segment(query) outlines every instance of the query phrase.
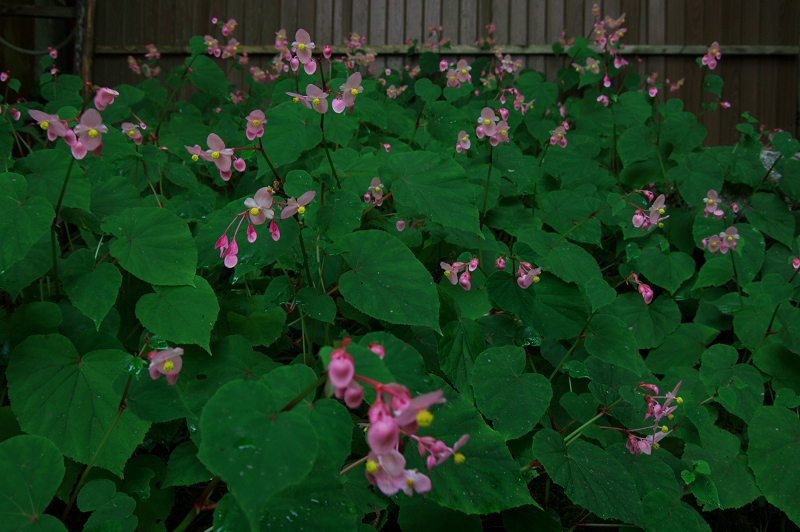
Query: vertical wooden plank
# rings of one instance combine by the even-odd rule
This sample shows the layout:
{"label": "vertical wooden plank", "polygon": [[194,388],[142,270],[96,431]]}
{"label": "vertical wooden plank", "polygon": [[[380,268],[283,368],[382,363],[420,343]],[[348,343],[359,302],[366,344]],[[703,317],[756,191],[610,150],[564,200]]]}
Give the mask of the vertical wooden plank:
{"label": "vertical wooden plank", "polygon": [[302,28],[309,32],[311,38],[315,45],[324,46],[324,44],[320,42],[314,31],[316,24],[316,13],[315,0],[296,0],[297,11],[296,18],[296,29]]}
{"label": "vertical wooden plank", "polygon": [[567,34],[571,37],[581,37],[585,35],[583,32],[584,18],[584,14],[583,10],[584,4],[584,0],[566,0],[565,9],[565,27],[563,28],[567,30]]}
{"label": "vertical wooden plank", "polygon": [[497,29],[496,36],[497,40],[497,44],[508,44],[510,40],[509,5],[509,0],[492,0],[491,13],[492,11],[492,21],[494,22]]}
{"label": "vertical wooden plank", "polygon": [[[528,5],[528,45],[538,45],[547,44],[546,23],[546,3],[535,0],[529,0]],[[527,67],[541,72],[545,71],[545,56],[529,56]]]}
{"label": "vertical wooden plank", "polygon": [[[546,25],[546,43],[550,44],[558,40],[565,25],[565,14],[564,12],[565,4],[564,0],[552,0],[547,2]],[[557,78],[557,71],[564,60],[551,57],[546,57],[545,62],[545,73],[547,81],[555,81]]]}
{"label": "vertical wooden plank", "polygon": [[299,27],[297,22],[298,6],[296,0],[281,0],[281,10],[280,14],[281,18],[281,27],[285,29],[290,42],[292,43],[295,32]]}
{"label": "vertical wooden plank", "polygon": [[595,21],[594,16],[592,12],[592,5],[596,3],[599,5],[602,3],[600,0],[585,0],[583,6],[584,20],[583,31],[582,36],[589,36],[592,29]]}
{"label": "vertical wooden plank", "polygon": [[478,11],[478,7],[477,0],[460,0],[460,6],[459,43],[468,44],[473,44],[479,39],[479,33],[476,15]]}
{"label": "vertical wooden plank", "polygon": [[[386,37],[387,15],[386,4],[386,0],[370,0],[369,5],[369,26],[368,45],[383,44],[387,44]],[[379,55],[376,61],[376,71],[383,70],[388,64],[388,57]]]}
{"label": "vertical wooden plank", "polygon": [[442,0],[441,15],[441,24],[443,27],[443,37],[451,39],[452,44],[475,44],[472,42],[462,42],[459,33],[459,23],[460,9],[459,0]]}
{"label": "vertical wooden plank", "polygon": [[420,43],[423,43],[425,39],[425,34],[423,28],[423,0],[406,0],[405,13],[405,38],[419,39]]}
{"label": "vertical wooden plank", "polygon": [[509,43],[516,45],[528,45],[528,40],[527,26],[528,20],[528,3],[524,0],[511,0],[510,5],[509,20]]}
{"label": "vertical wooden plank", "polygon": [[[442,4],[441,0],[425,0],[424,4],[423,25],[423,33],[425,37],[430,33],[428,29],[430,26],[437,30],[437,36],[435,40],[439,40],[438,33],[438,27],[441,23],[441,14]],[[435,39],[431,36],[430,41]]]}
{"label": "vertical wooden plank", "polygon": [[[740,74],[741,78],[741,96],[740,100],[741,108],[737,113],[748,112],[753,116],[760,119],[761,113],[759,107],[758,91],[759,87],[759,68],[760,58],[753,56],[743,56],[741,60]],[[760,44],[760,20],[761,10],[758,3],[744,1],[741,6],[741,18],[743,22],[741,27],[743,44]]]}
{"label": "vertical wooden plank", "polygon": [[353,0],[352,19],[350,31],[353,31],[357,33],[361,36],[367,36],[369,32],[369,4],[368,0]]}
{"label": "vertical wooden plank", "polygon": [[315,39],[317,39],[321,46],[337,44],[333,42],[333,2],[329,1],[317,1],[315,4],[316,17],[315,18]]}
{"label": "vertical wooden plank", "polygon": [[[763,57],[760,63],[759,86],[759,102],[760,114],[759,119],[771,129],[778,127],[778,110],[774,93],[779,85],[778,70],[778,57]],[[779,6],[777,2],[761,2],[761,14],[760,45],[770,45],[778,43],[778,28],[780,24],[780,17]]]}
{"label": "vertical wooden plank", "polygon": [[[387,43],[394,44],[405,43],[405,7],[404,0],[387,0],[386,13],[386,37]],[[400,70],[403,66],[403,57],[399,56],[388,58],[387,65],[391,68]]]}
{"label": "vertical wooden plank", "polygon": [[[648,7],[648,28],[647,32],[648,36],[647,44],[657,45],[666,43],[666,0],[651,0]],[[663,56],[651,58],[649,64],[650,70],[658,72],[660,82],[663,82],[666,76],[665,69],[665,61]]]}
{"label": "vertical wooden plank", "polygon": [[[723,6],[721,0],[705,0],[704,7],[701,43],[708,47],[713,42],[719,42],[722,35],[722,12]],[[703,115],[701,122],[708,129],[708,135],[706,141],[709,145],[719,145],[720,139],[720,121],[721,117],[719,111],[707,112]],[[732,65],[729,59],[726,67],[724,58],[712,73],[721,76],[727,82],[725,74]],[[707,102],[717,99],[714,95],[706,94],[703,100]],[[726,100],[726,92],[723,88],[723,100]]]}
{"label": "vertical wooden plank", "polygon": [[[603,0],[601,7],[601,18],[604,18],[605,16],[609,16],[614,19],[618,18],[622,15],[623,11],[621,7],[620,0]],[[596,2],[599,4],[601,2]]]}
{"label": "vertical wooden plank", "polygon": [[[720,109],[720,134],[719,141],[721,145],[731,145],[738,139],[739,134],[735,127],[741,120],[739,117],[741,113],[741,77],[742,57],[729,57],[720,65],[721,73],[725,82],[723,94],[723,100],[731,103],[732,107],[728,109]],[[721,17],[722,32],[719,40],[720,44],[742,44],[742,25],[746,22],[741,20],[741,7],[744,0],[728,0],[725,4]]]}

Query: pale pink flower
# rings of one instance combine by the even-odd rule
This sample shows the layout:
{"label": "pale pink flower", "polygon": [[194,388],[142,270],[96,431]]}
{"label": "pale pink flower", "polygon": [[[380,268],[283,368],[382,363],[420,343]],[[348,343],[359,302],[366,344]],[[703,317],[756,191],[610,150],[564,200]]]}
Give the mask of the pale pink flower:
{"label": "pale pink flower", "polygon": [[456,75],[461,83],[469,81],[470,75],[471,67],[465,59],[461,59],[457,64],[456,69]]}
{"label": "pale pink flower", "polygon": [[471,276],[469,271],[464,271],[459,278],[459,284],[468,292],[471,288],[471,280],[470,282]]}
{"label": "pale pink flower", "polygon": [[649,305],[652,301],[654,294],[651,288],[646,284],[640,283],[638,287],[638,291],[642,296],[646,304]]}
{"label": "pale pink flower", "polygon": [[254,110],[245,118],[247,119],[246,136],[251,141],[258,137],[259,138],[263,136],[264,132],[264,124],[268,121],[266,121],[264,112],[260,110]]}
{"label": "pale pink flower", "polygon": [[500,270],[504,270],[506,269],[506,265],[505,261],[503,257],[500,257],[496,259],[496,268]]}
{"label": "pale pink flower", "polygon": [[142,133],[138,130],[139,126],[130,122],[123,122],[121,125],[122,132],[129,138],[134,141],[136,145],[141,145],[143,138]]}
{"label": "pale pink flower", "polygon": [[461,84],[461,82],[459,79],[455,70],[452,69],[447,72],[446,77],[447,82],[446,83],[448,87],[459,88]]}
{"label": "pale pink flower", "polygon": [[396,449],[398,444],[399,436],[399,428],[397,422],[379,396],[370,408],[368,414],[370,424],[367,434],[367,440],[371,450],[378,455],[384,455]]}
{"label": "pale pink flower", "polygon": [[738,244],[739,237],[738,232],[735,226],[730,226],[723,232],[719,233],[719,237],[721,241],[721,250],[723,254],[726,253],[728,248],[735,250]]}
{"label": "pale pink flower", "polygon": [[459,153],[470,148],[471,144],[470,142],[469,135],[463,130],[458,133],[457,150]]}
{"label": "pale pink flower", "polygon": [[226,181],[230,179],[231,171],[231,158],[233,154],[233,150],[225,147],[225,145],[221,138],[216,133],[211,133],[207,138],[207,144],[209,148],[203,157],[207,161],[213,162],[220,171],[221,178]]}
{"label": "pale pink flower", "polygon": [[295,40],[292,44],[292,50],[296,52],[296,56],[301,63],[305,64],[312,60],[313,49],[315,48],[315,44],[310,41],[310,36],[306,30],[302,29],[298,29],[295,36]]}
{"label": "pale pink flower", "polygon": [[94,153],[98,148],[102,148],[102,134],[108,132],[108,127],[102,124],[102,119],[98,111],[90,108],[81,115],[79,122],[74,128],[74,132],[80,142],[86,149]]}
{"label": "pale pink flower", "polygon": [[222,33],[224,36],[228,36],[232,34],[237,24],[236,20],[231,18],[227,23],[223,23],[222,28]]}
{"label": "pale pink flower", "polygon": [[707,249],[714,254],[721,250],[722,245],[721,239],[715,235],[706,240],[708,241]]}
{"label": "pale pink flower", "polygon": [[49,114],[33,109],[28,110],[28,112],[31,117],[36,120],[40,128],[47,131],[48,140],[54,141],[59,137],[63,137],[66,133],[66,129],[64,125],[60,120],[57,114]]}
{"label": "pale pink flower", "polygon": [[205,159],[205,153],[200,146],[196,144],[194,147],[184,146],[191,155],[192,160],[196,162],[201,158]]}
{"label": "pale pink flower", "polygon": [[550,145],[558,145],[563,148],[565,148],[567,144],[566,133],[566,129],[562,126],[558,126],[554,131],[550,139]]}
{"label": "pale pink flower", "polygon": [[323,57],[329,60],[332,55],[332,47],[329,45],[325,45],[323,48]]}
{"label": "pale pink flower", "polygon": [[48,47],[49,55],[54,59],[56,59],[58,55],[58,54],[57,50],[52,48],[53,47]]}
{"label": "pale pink flower", "polygon": [[398,232],[402,232],[405,229],[406,223],[404,220],[398,220],[396,224],[396,228]]}
{"label": "pale pink flower", "polygon": [[178,375],[182,367],[182,356],[184,352],[182,348],[171,348],[158,351],[150,351],[147,356],[150,361],[149,370],[150,375],[153,380],[158,380],[161,374],[166,376],[167,382],[171,385],[175,385],[178,379]]}
{"label": "pale pink flower", "polygon": [[466,266],[465,264],[460,262],[456,262],[451,265],[445,262],[441,262],[440,267],[445,270],[444,273],[445,277],[454,285],[458,283],[458,274],[460,270]]}
{"label": "pale pink flower", "polygon": [[221,53],[221,48],[220,50],[218,39],[214,38],[207,34],[204,38],[205,45],[207,46],[207,50],[208,54],[216,57],[220,57]]}
{"label": "pale pink flower", "polygon": [[106,107],[114,102],[115,97],[119,96],[119,93],[116,91],[106,87],[107,88],[102,88],[97,91],[94,98],[94,103],[96,107],[100,112],[106,109]]}
{"label": "pale pink flower", "polygon": [[797,257],[792,260],[792,265],[794,269],[800,269],[800,257]]}
{"label": "pale pink flower", "polygon": [[346,107],[353,107],[357,95],[364,91],[361,85],[362,77],[361,73],[357,72],[351,75],[350,75],[345,84],[341,85],[340,89],[342,92],[342,98]]}
{"label": "pale pink flower", "polygon": [[497,123],[499,119],[491,108],[485,107],[482,111],[480,116],[478,119],[478,123],[482,128],[484,134],[490,137],[495,134],[496,130]]}
{"label": "pale pink flower", "polygon": [[297,199],[290,197],[281,213],[281,219],[287,218],[295,214],[295,213],[304,214],[305,210],[305,206],[313,200],[316,194],[316,191],[308,191],[302,195]]}
{"label": "pale pink flower", "polygon": [[322,114],[326,113],[328,109],[328,100],[327,102],[328,93],[319,88],[315,85],[309,84],[306,89],[306,101],[308,105],[316,111]]}
{"label": "pale pink flower", "polygon": [[506,121],[504,120],[497,124],[495,133],[490,138],[490,142],[492,146],[496,146],[499,142],[510,142],[510,138],[508,132],[509,127]]}
{"label": "pale pink flower", "polygon": [[267,219],[274,220],[274,211],[272,208],[274,201],[272,194],[268,187],[263,187],[257,191],[253,198],[247,198],[244,202],[245,206],[248,207],[248,216],[252,223],[256,225],[262,225]]}
{"label": "pale pink flower", "polygon": [[444,72],[448,70],[449,66],[449,64],[447,60],[446,59],[442,59],[439,64],[439,68],[440,72]]}

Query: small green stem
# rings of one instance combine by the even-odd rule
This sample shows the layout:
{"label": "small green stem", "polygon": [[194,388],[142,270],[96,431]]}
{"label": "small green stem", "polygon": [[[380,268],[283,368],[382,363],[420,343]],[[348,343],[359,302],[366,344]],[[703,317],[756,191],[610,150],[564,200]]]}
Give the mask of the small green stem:
{"label": "small green stem", "polygon": [[156,146],[158,143],[158,136],[161,126],[171,102],[177,93],[177,91],[180,87],[182,82],[187,76],[193,63],[198,56],[199,55],[194,55],[191,59],[177,85],[174,87],[165,104],[165,107],[161,114],[154,134],[156,141]]}
{"label": "small green stem", "polygon": [[323,373],[315,382],[310,385],[305,389],[296,397],[280,410],[280,412],[284,412],[289,411],[299,404],[302,400],[317,389],[317,388],[325,383],[327,379],[327,373]]}
{"label": "small green stem", "polygon": [[493,163],[493,146],[490,146],[490,151],[489,168],[485,185],[483,206],[480,221],[480,231],[478,252],[479,258],[479,263],[481,270],[485,272],[483,264],[482,244],[483,240],[482,230],[485,219],[488,199],[488,193]]}
{"label": "small green stem", "polygon": [[304,268],[306,273],[308,284],[312,288],[314,285],[312,279],[308,262],[308,256],[306,252],[305,245],[302,236],[302,228],[305,226],[301,226],[300,238],[299,239],[303,260]]}
{"label": "small green stem", "polygon": [[369,457],[369,455],[367,455],[356,461],[345,468],[340,472],[340,476],[344,475],[351,470],[359,465],[367,461]]}
{"label": "small green stem", "polygon": [[325,114],[322,114],[320,126],[322,134],[322,141],[323,147],[330,165],[332,174],[336,181],[338,187],[341,189],[341,185],[336,171],[328,148],[324,130],[324,122]]}
{"label": "small green stem", "polygon": [[279,183],[282,182],[277,171],[269,159],[265,151],[260,137],[259,138],[259,146],[261,149],[259,150],[264,158],[276,179]]}
{"label": "small green stem", "polygon": [[565,445],[569,445],[578,438],[583,430],[591,425],[598,419],[604,416],[612,408],[624,400],[620,398],[613,403],[604,409],[567,436],[564,441],[565,441]]}
{"label": "small green stem", "polygon": [[732,248],[730,254],[732,260],[733,274],[736,285],[737,290],[740,303],[742,310],[746,309],[745,308],[740,285],[735,261],[735,252]]}
{"label": "small green stem", "polygon": [[58,301],[60,297],[59,287],[58,260],[56,232],[56,227],[58,223],[59,215],[61,206],[71,173],[71,172],[75,159],[71,157],[68,167],[62,186],[55,208],[55,214],[53,222],[51,225],[51,247],[53,264],[54,280],[56,299]]}
{"label": "small green stem", "polygon": [[414,139],[416,135],[416,133],[420,126],[419,125],[420,119],[424,108],[427,102],[423,102],[423,103],[418,113],[418,115],[416,121],[415,128],[409,141],[407,147],[405,151],[408,152]]}
{"label": "small green stem", "polygon": [[580,341],[583,337],[584,333],[588,327],[597,311],[594,311],[590,316],[587,322],[574,342],[570,348],[558,364],[548,379],[549,381],[553,380],[561,366],[565,363],[566,360],[569,356],[575,349]]}
{"label": "small green stem", "polygon": [[767,171],[764,177],[761,181],[756,187],[739,210],[734,219],[733,223],[735,224],[738,220],[740,215],[744,213],[746,208],[750,205],[751,200],[754,195],[761,187],[766,181],[779,160],[783,157],[779,155]]}
{"label": "small green stem", "polygon": [[194,504],[183,520],[172,532],[183,532],[193,521],[203,508],[209,496],[221,479],[219,475],[216,475],[209,483]]}
{"label": "small green stem", "polygon": [[[771,329],[773,325],[780,307],[782,303],[779,303],[776,307],[774,311],[765,333],[757,346],[753,350],[750,355],[745,362],[745,364],[749,364],[753,359],[756,353],[764,343],[769,335],[771,334]],[[795,270],[794,274],[791,277],[788,282],[791,287],[791,285],[800,270]]]}

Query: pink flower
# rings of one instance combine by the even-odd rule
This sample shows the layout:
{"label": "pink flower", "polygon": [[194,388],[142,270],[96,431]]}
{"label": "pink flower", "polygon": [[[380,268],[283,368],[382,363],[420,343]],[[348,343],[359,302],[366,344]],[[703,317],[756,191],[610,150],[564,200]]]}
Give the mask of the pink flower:
{"label": "pink flower", "polygon": [[441,60],[439,64],[439,68],[440,72],[444,72],[448,70],[449,66],[448,61],[444,59],[442,60]]}
{"label": "pink flower", "polygon": [[719,237],[721,240],[721,252],[726,253],[728,248],[735,250],[738,244],[739,236],[736,227],[730,226],[723,232],[719,233]]}
{"label": "pink flower", "polygon": [[603,85],[607,88],[611,86],[611,82],[609,77],[607,73],[604,75]]}
{"label": "pink flower", "polygon": [[652,301],[654,294],[651,288],[646,284],[640,282],[638,289],[639,292],[642,296],[646,304],[649,305]]}
{"label": "pink flower", "polygon": [[271,192],[268,187],[263,187],[257,191],[253,198],[247,198],[244,202],[245,206],[248,207],[248,215],[251,222],[256,225],[262,225],[267,219],[274,220],[274,211],[272,207],[274,200]]}
{"label": "pink flower", "polygon": [[656,87],[651,87],[648,92],[650,97],[654,97],[656,96],[658,92],[658,88]]}
{"label": "pink flower", "polygon": [[340,89],[342,92],[342,98],[346,107],[353,107],[357,95],[364,91],[361,85],[362,77],[361,73],[357,72],[351,75],[350,75],[345,84],[341,85]]}
{"label": "pink flower", "polygon": [[323,57],[329,60],[332,54],[332,47],[329,45],[325,45],[323,48]]}
{"label": "pink flower", "polygon": [[469,135],[463,130],[459,132],[458,136],[457,147],[456,145],[457,152],[461,153],[464,149],[465,150],[469,149],[471,145]]}
{"label": "pink flower", "polygon": [[726,101],[723,101],[719,103],[722,108],[729,108],[731,107],[731,103]]}
{"label": "pink flower", "polygon": [[234,38],[230,38],[226,46],[222,50],[222,55],[221,53],[223,59],[230,57],[235,57],[238,50],[239,41]]}
{"label": "pink flower", "polygon": [[[365,200],[369,202],[370,201],[377,204],[377,206],[382,206],[382,198],[384,194],[385,188],[381,181],[380,177],[374,177],[371,181],[371,183],[368,189],[368,192],[365,196]],[[368,199],[374,196],[374,201]]]}
{"label": "pink flower", "polygon": [[0,82],[5,82],[8,78],[8,73],[6,72],[0,72]]}
{"label": "pink flower", "polygon": [[331,354],[331,360],[327,369],[329,381],[337,388],[345,388],[349,386],[354,376],[354,363],[352,357],[346,353],[345,348],[342,347],[334,350]]}
{"label": "pink flower", "polygon": [[83,147],[94,153],[98,148],[102,148],[102,134],[108,132],[108,127],[102,124],[102,119],[98,111],[93,109],[89,109],[81,115],[78,125],[75,126],[74,131]]}
{"label": "pink flower", "polygon": [[383,455],[380,455],[374,452],[369,455],[365,471],[366,477],[371,484],[375,485],[385,494],[390,496],[395,494],[400,490],[400,486],[404,483],[406,461],[402,455],[398,451],[394,450]]}
{"label": "pink flower", "polygon": [[554,131],[550,139],[550,145],[554,145],[558,144],[560,147],[565,148],[567,144],[566,133],[566,129],[562,126],[558,126]]}
{"label": "pink flower", "polygon": [[48,47],[50,57],[51,57],[54,59],[56,59],[58,55],[58,54],[57,50],[52,48],[53,47]]}
{"label": "pink flower", "polygon": [[233,154],[233,150],[225,147],[225,145],[221,138],[216,133],[211,133],[207,138],[207,144],[209,148],[203,157],[207,161],[213,162],[220,171],[220,174],[223,180],[227,181],[231,175],[231,158]]}
{"label": "pink flower", "polygon": [[136,146],[141,145],[143,137],[141,133],[138,129],[139,125],[128,122],[124,122],[121,124],[121,128],[124,134],[135,142]]}
{"label": "pink flower", "polygon": [[378,355],[381,360],[383,360],[385,355],[385,350],[383,346],[381,345],[370,342],[368,346],[371,351]]}
{"label": "pink flower", "polygon": [[305,64],[312,60],[312,51],[315,47],[314,43],[310,41],[310,37],[307,31],[303,29],[298,29],[295,36],[295,40],[292,44],[292,50],[296,52],[296,56],[301,63]]}
{"label": "pink flower", "polygon": [[461,83],[469,81],[471,68],[468,63],[465,59],[461,59],[457,64],[456,69],[456,75]]}
{"label": "pink flower", "polygon": [[37,110],[31,109],[27,111],[31,117],[36,120],[40,128],[47,131],[48,140],[54,141],[59,137],[63,137],[66,133],[66,129],[64,125],[60,120],[57,114],[48,114]]}
{"label": "pink flower", "polygon": [[517,280],[518,285],[523,289],[527,289],[531,284],[539,282],[539,275],[543,268],[533,268],[527,263],[522,263],[518,272],[519,276]]}
{"label": "pink flower", "polygon": [[94,98],[94,103],[96,107],[99,111],[103,111],[106,107],[114,102],[115,97],[119,96],[119,93],[117,91],[107,88],[100,88],[97,92]]}
{"label": "pink flower", "polygon": [[590,71],[590,72],[594,74],[598,74],[600,71],[600,62],[590,57],[588,57],[586,63],[586,69]]}
{"label": "pink flower", "polygon": [[281,219],[287,218],[295,214],[295,213],[304,214],[305,210],[305,206],[313,200],[316,194],[316,191],[309,191],[301,195],[296,201],[294,197],[290,198],[281,213]]}
{"label": "pink flower", "polygon": [[503,257],[500,257],[496,259],[496,268],[500,270],[504,270],[506,269],[506,265],[505,261]]}
{"label": "pink flower", "polygon": [[205,158],[205,153],[199,145],[195,145],[194,147],[184,146],[191,155],[193,161],[197,162],[199,158]]}
{"label": "pink flower", "polygon": [[240,172],[244,172],[246,168],[246,163],[244,159],[234,157],[233,160],[233,168]]}
{"label": "pink flower", "polygon": [[800,257],[797,257],[792,260],[792,265],[794,269],[800,269]]}
{"label": "pink flower", "polygon": [[406,223],[404,220],[398,220],[396,224],[396,228],[398,232],[402,232],[405,229]]}
{"label": "pink flower", "polygon": [[220,57],[221,53],[221,50],[219,46],[218,40],[214,38],[207,34],[204,38],[205,45],[207,46],[207,51],[209,55],[213,55],[216,57]]}
{"label": "pink flower", "polygon": [[248,139],[252,141],[256,138],[262,137],[264,133],[264,125],[266,121],[264,112],[260,110],[254,110],[246,117],[247,121],[246,135]]}
{"label": "pink flower", "polygon": [[496,146],[499,142],[510,142],[510,138],[508,135],[508,131],[509,127],[506,121],[504,120],[497,124],[495,133],[490,138],[490,142],[492,146]]}
{"label": "pink flower", "polygon": [[231,18],[228,22],[223,24],[222,27],[222,33],[224,36],[228,36],[232,34],[237,23],[236,20]]}
{"label": "pink flower", "polygon": [[602,103],[603,105],[607,107],[609,104],[609,100],[607,96],[606,95],[602,95],[597,98],[597,101]]}
{"label": "pink flower", "polygon": [[278,227],[274,219],[270,222],[269,230],[271,234],[271,238],[275,241],[277,242],[280,238],[280,232]]}
{"label": "pink flower", "polygon": [[383,147],[387,153],[390,152],[391,148],[391,145],[387,143],[385,143],[384,142]]}
{"label": "pink flower", "polygon": [[182,348],[172,348],[159,351],[150,351],[147,356],[150,361],[149,370],[150,375],[153,380],[158,380],[161,374],[166,376],[167,382],[171,385],[175,385],[178,379],[178,375],[182,367],[182,361],[181,357],[184,352]]}
{"label": "pink flower", "polygon": [[484,134],[490,137],[495,134],[497,125],[499,118],[491,108],[485,107],[482,111],[480,117],[478,118],[478,122]]}
{"label": "pink flower", "polygon": [[459,278],[459,284],[468,292],[471,288],[471,281],[470,283],[471,276],[469,272],[468,271],[464,271]]}
{"label": "pink flower", "polygon": [[446,83],[448,87],[459,88],[461,83],[459,79],[455,70],[452,69],[447,72],[446,77],[447,81]]}
{"label": "pink flower", "polygon": [[718,236],[714,235],[708,239],[708,245],[707,249],[714,254],[721,250],[722,246],[721,240]]}
{"label": "pink flower", "polygon": [[703,200],[705,204],[704,212],[704,216],[707,218],[709,214],[712,214],[716,219],[720,219],[724,216],[724,212],[720,208],[721,204],[720,204],[718,195],[715,190],[708,190],[707,197]]}
{"label": "pink flower", "polygon": [[[419,413],[426,412],[431,405],[445,403],[446,399],[442,398],[443,392],[442,389],[418,396],[406,404],[399,410],[395,411],[395,421],[402,429],[407,434],[414,434],[418,429],[419,425],[418,421],[422,418]],[[426,416],[428,419],[422,423],[430,424],[430,416]]]}
{"label": "pink flower", "polygon": [[306,89],[306,101],[308,105],[321,114],[325,114],[328,109],[327,93],[313,84],[309,84]]}
{"label": "pink flower", "polygon": [[149,60],[158,59],[160,59],[160,54],[157,49],[155,45],[151,44],[147,44],[146,47],[147,53],[145,54],[145,58]]}
{"label": "pink flower", "polygon": [[397,449],[399,437],[399,428],[397,423],[380,397],[375,402],[370,408],[368,414],[370,424],[367,434],[367,440],[372,452],[378,455],[383,455],[388,453]]}
{"label": "pink flower", "polygon": [[460,262],[456,262],[451,265],[442,261],[439,266],[446,271],[444,271],[444,276],[454,285],[458,283],[458,272],[467,265]]}

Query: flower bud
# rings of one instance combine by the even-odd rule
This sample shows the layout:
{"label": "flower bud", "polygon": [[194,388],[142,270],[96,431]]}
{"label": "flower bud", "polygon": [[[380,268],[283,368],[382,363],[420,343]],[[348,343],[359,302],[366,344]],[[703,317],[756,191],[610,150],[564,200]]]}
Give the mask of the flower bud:
{"label": "flower bud", "polygon": [[504,120],[504,121],[508,119],[509,112],[508,110],[504,108],[500,108],[499,110],[502,120]]}
{"label": "flower bud", "polygon": [[505,261],[503,257],[499,257],[496,261],[496,268],[500,270],[505,270],[506,266]]}
{"label": "flower bud", "polygon": [[439,64],[439,68],[441,72],[445,72],[448,68],[448,61],[443,59],[444,60],[441,60]]}
{"label": "flower bud", "polygon": [[332,54],[332,49],[330,45],[325,45],[323,48],[323,57],[329,60]]}
{"label": "flower bud", "polygon": [[244,160],[245,159],[238,158],[234,161],[233,165],[236,170],[240,172],[243,172],[246,168],[246,164]]}
{"label": "flower bud", "polygon": [[396,227],[398,232],[402,232],[405,228],[406,224],[404,220],[400,220],[396,223]]}
{"label": "flower bud", "polygon": [[466,271],[460,276],[459,280],[459,284],[468,292],[471,288],[470,275],[468,271]]}
{"label": "flower bud", "polygon": [[293,57],[290,62],[290,66],[292,70],[293,71],[297,71],[299,67],[299,60],[297,57]]}

